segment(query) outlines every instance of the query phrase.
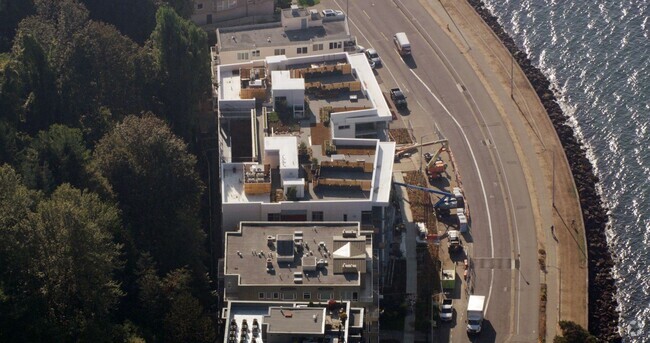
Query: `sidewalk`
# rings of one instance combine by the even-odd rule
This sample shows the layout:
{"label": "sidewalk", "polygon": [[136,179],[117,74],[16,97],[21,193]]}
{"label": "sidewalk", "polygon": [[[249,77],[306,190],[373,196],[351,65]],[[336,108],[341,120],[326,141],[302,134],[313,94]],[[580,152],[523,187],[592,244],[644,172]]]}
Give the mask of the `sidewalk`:
{"label": "sidewalk", "polygon": [[[402,200],[399,202],[403,216],[402,219],[406,227],[405,233],[406,257],[407,276],[406,281],[406,297],[411,296],[417,297],[417,267],[416,244],[416,228],[412,216],[408,198],[408,192],[403,187],[396,187],[395,191]],[[412,305],[404,319],[404,329],[402,342],[409,343],[415,341],[415,332],[414,328],[415,316]],[[403,183],[404,180],[401,172],[398,171],[393,173],[394,181]]]}

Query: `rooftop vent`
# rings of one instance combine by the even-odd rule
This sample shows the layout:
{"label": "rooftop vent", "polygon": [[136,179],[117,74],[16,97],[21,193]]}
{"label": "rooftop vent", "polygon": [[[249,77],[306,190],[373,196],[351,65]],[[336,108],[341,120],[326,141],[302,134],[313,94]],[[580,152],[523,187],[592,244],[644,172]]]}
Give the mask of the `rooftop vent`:
{"label": "rooftop vent", "polygon": [[301,272],[294,272],[293,276],[295,277],[293,279],[294,283],[302,283],[303,281],[303,276]]}

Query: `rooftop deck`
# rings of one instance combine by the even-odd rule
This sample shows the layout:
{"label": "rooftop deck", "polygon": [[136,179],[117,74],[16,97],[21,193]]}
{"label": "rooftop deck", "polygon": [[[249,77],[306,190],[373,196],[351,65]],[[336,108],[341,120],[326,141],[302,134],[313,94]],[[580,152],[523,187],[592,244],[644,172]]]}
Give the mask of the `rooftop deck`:
{"label": "rooftop deck", "polygon": [[[366,260],[372,258],[372,241],[359,234],[359,223],[338,223],[315,225],[317,223],[281,223],[275,224],[271,223],[242,223],[240,232],[229,232],[226,237],[225,274],[240,276],[239,285],[344,285],[353,286],[360,285],[360,276],[366,272]],[[344,267],[355,263],[359,271],[353,271]],[[343,232],[355,232],[356,237],[343,237]],[[273,242],[269,243],[269,236],[273,237]]]}

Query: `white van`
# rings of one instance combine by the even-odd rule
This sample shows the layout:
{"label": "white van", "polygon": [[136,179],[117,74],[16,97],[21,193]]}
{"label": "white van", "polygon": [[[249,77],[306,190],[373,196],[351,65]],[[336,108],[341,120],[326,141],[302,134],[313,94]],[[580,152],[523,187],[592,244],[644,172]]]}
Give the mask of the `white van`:
{"label": "white van", "polygon": [[397,32],[393,37],[394,42],[398,51],[402,56],[409,55],[411,54],[411,46],[409,41],[405,33],[403,32]]}

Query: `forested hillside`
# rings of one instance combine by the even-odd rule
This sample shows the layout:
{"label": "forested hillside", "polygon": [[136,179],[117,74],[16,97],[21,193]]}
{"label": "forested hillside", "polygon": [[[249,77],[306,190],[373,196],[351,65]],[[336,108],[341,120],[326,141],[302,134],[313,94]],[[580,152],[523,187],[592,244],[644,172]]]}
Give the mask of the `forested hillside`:
{"label": "forested hillside", "polygon": [[186,19],[191,13],[191,0],[3,0],[0,5],[0,342],[213,342],[215,337],[214,318],[208,312],[218,300],[211,291],[206,233],[200,213],[205,188],[198,171],[196,153],[198,103],[209,94],[210,80],[207,34]]}

